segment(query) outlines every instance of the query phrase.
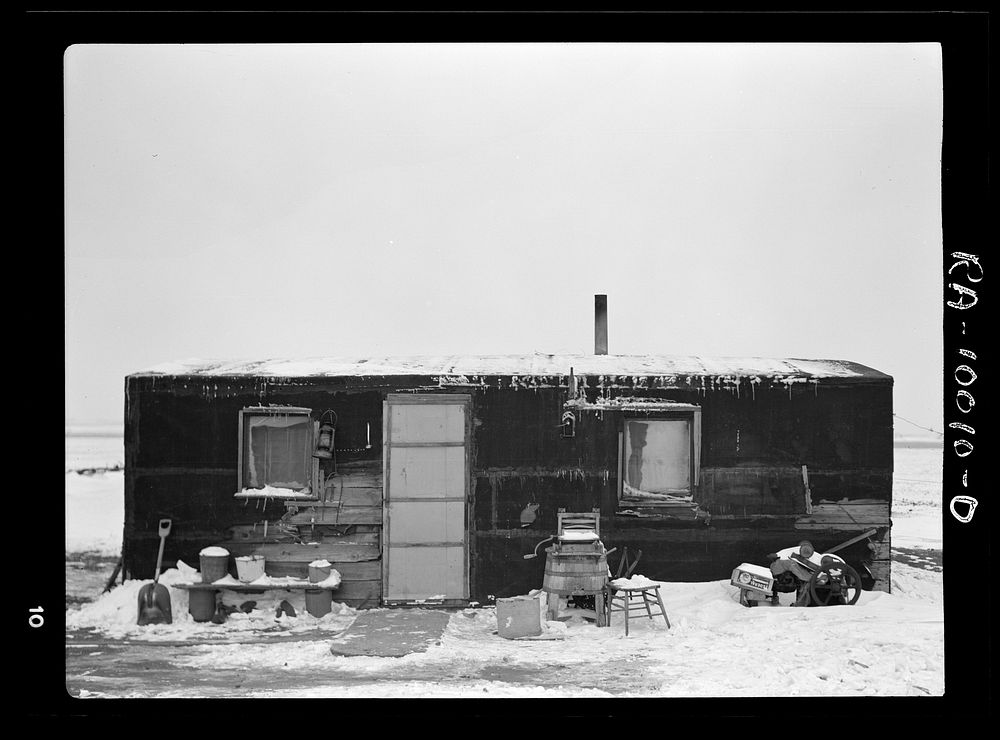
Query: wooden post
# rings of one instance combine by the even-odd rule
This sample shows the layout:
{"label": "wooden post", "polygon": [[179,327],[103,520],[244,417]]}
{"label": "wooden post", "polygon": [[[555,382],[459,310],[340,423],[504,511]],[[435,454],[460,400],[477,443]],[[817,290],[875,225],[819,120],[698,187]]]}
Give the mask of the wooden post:
{"label": "wooden post", "polygon": [[826,550],[827,553],[833,553],[838,551],[863,539],[868,538],[876,534],[878,530],[871,529],[846,541]]}
{"label": "wooden post", "polygon": [[802,465],[802,476],[804,487],[806,514],[812,514],[811,491],[809,485],[807,465]]}
{"label": "wooden post", "polygon": [[112,588],[116,579],[121,571],[123,562],[123,556],[120,556],[111,576],[108,580],[102,593],[108,593]]}
{"label": "wooden post", "polygon": [[558,619],[560,597],[558,594],[550,592],[546,592],[547,604],[547,619],[551,621]]}

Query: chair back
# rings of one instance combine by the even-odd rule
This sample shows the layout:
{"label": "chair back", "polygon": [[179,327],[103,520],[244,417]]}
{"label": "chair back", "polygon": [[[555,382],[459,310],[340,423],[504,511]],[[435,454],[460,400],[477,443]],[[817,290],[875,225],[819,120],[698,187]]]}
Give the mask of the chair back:
{"label": "chair back", "polygon": [[630,558],[628,547],[626,545],[622,550],[615,578],[630,578],[632,574],[635,570],[641,557],[642,553],[641,549],[637,550],[634,558]]}

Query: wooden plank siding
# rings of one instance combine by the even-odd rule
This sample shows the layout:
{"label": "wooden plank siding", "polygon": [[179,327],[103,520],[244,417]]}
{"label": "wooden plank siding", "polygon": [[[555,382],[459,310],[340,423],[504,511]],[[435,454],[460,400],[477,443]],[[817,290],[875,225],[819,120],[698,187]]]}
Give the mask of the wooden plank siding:
{"label": "wooden plank siding", "polygon": [[341,587],[332,593],[334,600],[358,608],[380,607],[382,596],[382,559],[381,555],[382,501],[382,477],[380,461],[368,460],[339,465],[326,483],[319,503],[286,503],[287,512],[281,520],[284,525],[298,528],[303,543],[253,544],[248,546],[249,553],[264,555],[265,571],[268,575],[307,577],[309,563],[315,560],[326,560],[342,575]]}
{"label": "wooden plank siding", "polygon": [[306,528],[311,524],[335,526],[353,524],[382,524],[382,508],[380,504],[365,506],[341,506],[333,505],[309,507],[305,509],[300,509],[297,513],[288,515],[283,521]]}
{"label": "wooden plank siding", "polygon": [[[381,561],[347,562],[331,562],[331,566],[341,574],[342,581],[339,588],[333,591],[333,600],[358,608],[371,608],[379,606],[381,602]],[[308,562],[274,561],[265,563],[265,571],[269,576],[280,577],[292,576],[302,578],[308,577]]]}
{"label": "wooden plank siding", "polygon": [[315,508],[317,511],[324,508],[333,509],[340,507],[361,507],[380,506],[382,502],[382,491],[381,482],[376,486],[354,487],[343,487],[336,482],[332,482],[326,486],[324,499],[316,503],[309,502],[301,504],[299,508],[306,506]]}
{"label": "wooden plank siding", "polygon": [[699,506],[715,515],[738,515],[744,517],[754,514],[776,514],[787,515],[806,512],[805,490],[800,467],[744,467],[734,468],[702,468],[699,488],[696,497]]}
{"label": "wooden plank siding", "polygon": [[824,530],[829,529],[848,530],[853,529],[862,530],[872,527],[885,526],[890,517],[890,505],[886,502],[846,501],[842,503],[825,503],[813,506],[812,513],[796,519],[796,528]]}
{"label": "wooden plank siding", "polygon": [[227,542],[222,544],[234,557],[245,555],[259,555],[265,557],[265,570],[273,563],[283,562],[305,564],[317,560],[327,560],[331,562],[346,562],[377,561],[381,557],[378,543],[353,542],[346,536],[343,541],[337,540],[313,544],[283,543],[237,543]]}

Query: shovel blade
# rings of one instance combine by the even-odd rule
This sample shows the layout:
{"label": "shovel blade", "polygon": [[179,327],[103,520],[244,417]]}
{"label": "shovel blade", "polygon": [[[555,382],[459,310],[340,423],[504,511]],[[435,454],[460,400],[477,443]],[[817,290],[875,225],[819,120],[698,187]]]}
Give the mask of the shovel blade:
{"label": "shovel blade", "polygon": [[141,626],[149,624],[172,623],[171,603],[168,589],[163,584],[151,583],[143,586],[140,590],[138,597],[138,615],[137,624]]}

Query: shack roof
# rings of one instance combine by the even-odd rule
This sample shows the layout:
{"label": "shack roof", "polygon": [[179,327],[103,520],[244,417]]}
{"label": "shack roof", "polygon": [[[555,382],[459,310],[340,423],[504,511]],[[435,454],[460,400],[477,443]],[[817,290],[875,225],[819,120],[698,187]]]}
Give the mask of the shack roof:
{"label": "shack roof", "polygon": [[161,364],[133,374],[137,376],[195,376],[214,377],[235,376],[296,378],[303,377],[460,376],[471,377],[494,376],[569,376],[571,368],[576,376],[673,376],[725,378],[798,379],[813,381],[856,381],[869,380],[892,381],[890,376],[866,366],[844,360],[741,357],[704,357],[694,356],[555,354],[534,353],[513,355],[449,355],[390,357],[327,357],[303,359],[275,359],[244,361],[215,361],[192,359]]}

